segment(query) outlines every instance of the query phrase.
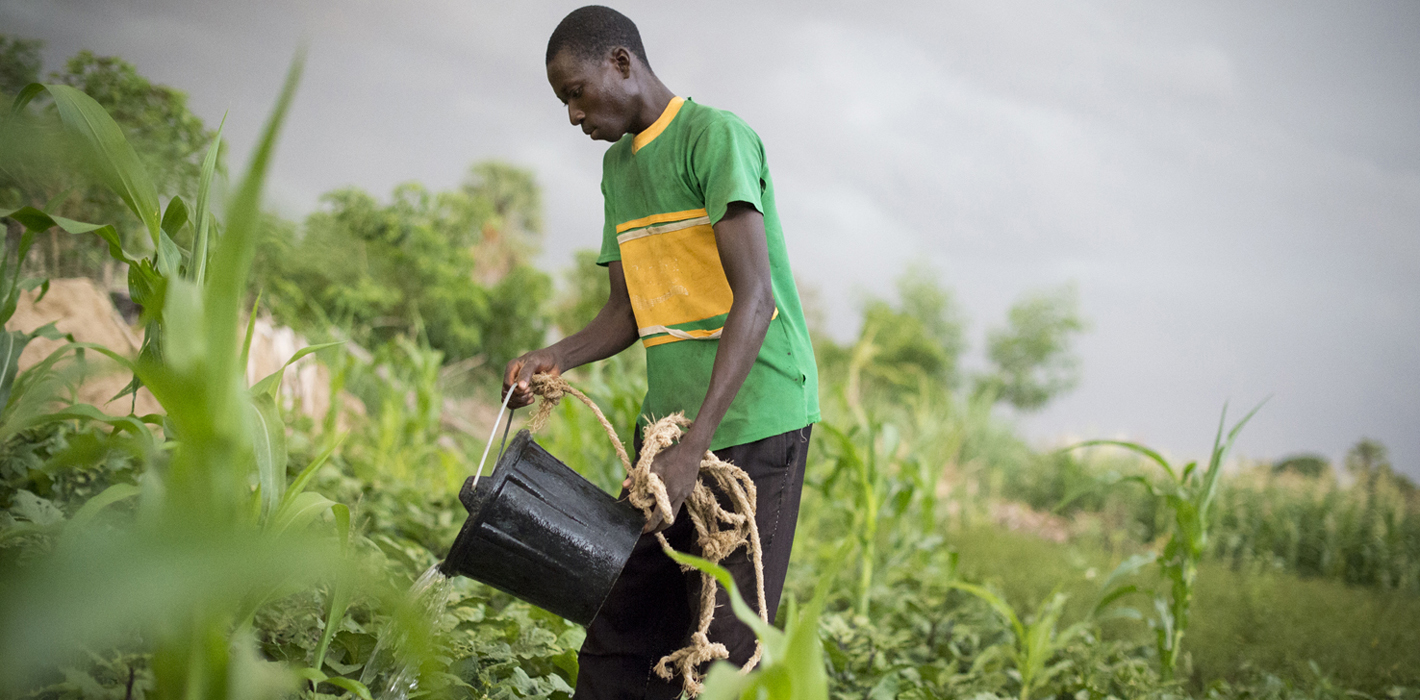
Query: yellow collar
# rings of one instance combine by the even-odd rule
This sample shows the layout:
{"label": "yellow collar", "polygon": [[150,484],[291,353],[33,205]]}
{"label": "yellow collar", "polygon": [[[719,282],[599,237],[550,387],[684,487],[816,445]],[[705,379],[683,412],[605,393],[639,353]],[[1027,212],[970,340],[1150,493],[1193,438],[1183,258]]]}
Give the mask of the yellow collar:
{"label": "yellow collar", "polygon": [[672,121],[678,113],[685,100],[677,96],[670,101],[663,112],[652,125],[636,135],[633,140],[633,154],[643,148],[663,132]]}

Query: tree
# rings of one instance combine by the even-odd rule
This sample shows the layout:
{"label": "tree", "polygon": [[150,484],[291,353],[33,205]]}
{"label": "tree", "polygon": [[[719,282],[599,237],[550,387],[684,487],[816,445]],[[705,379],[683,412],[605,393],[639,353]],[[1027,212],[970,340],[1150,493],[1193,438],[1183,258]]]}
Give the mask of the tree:
{"label": "tree", "polygon": [[[185,93],[148,80],[131,64],[117,57],[100,57],[83,50],[49,75],[49,82],[70,85],[88,94],[107,110],[127,136],[161,196],[180,195],[190,204],[195,198],[201,163],[214,134],[189,110]],[[85,172],[72,150],[65,148],[57,128],[57,116],[37,99],[28,110],[18,127],[26,140],[35,140],[39,145],[9,144],[4,155],[8,165],[0,172],[0,203],[6,206],[50,204],[53,213],[84,221],[113,224],[121,233],[126,248],[141,252],[152,247],[139,222],[112,191],[74,174]],[[115,271],[102,243],[91,237],[75,237],[52,230],[42,246],[44,271],[48,276],[101,276],[110,281]],[[38,41],[0,37],[0,87],[11,92],[39,79]],[[63,193],[61,201],[50,201]]]}
{"label": "tree", "polygon": [[[41,41],[10,37],[0,35],[0,93],[8,97],[13,97],[29,83],[37,82],[41,64],[39,51],[42,46]],[[8,107],[8,99],[5,106]]]}
{"label": "tree", "polygon": [[958,361],[964,345],[960,316],[950,293],[939,285],[933,273],[925,267],[913,266],[897,279],[898,303],[895,307],[882,300],[871,300],[866,307],[859,343],[869,342],[872,347],[872,360],[864,369],[870,376],[905,388],[916,388],[923,379],[947,388],[955,386],[958,381]]}
{"label": "tree", "polygon": [[1273,464],[1272,471],[1276,474],[1291,473],[1300,475],[1309,478],[1319,478],[1326,474],[1330,467],[1328,460],[1322,455],[1308,453],[1289,456]]}
{"label": "tree", "polygon": [[1071,339],[1086,327],[1079,315],[1077,296],[1072,286],[1030,295],[1015,304],[1009,311],[1006,327],[991,330],[988,334],[987,353],[994,371],[977,378],[976,391],[994,393],[997,399],[1024,411],[1039,410],[1055,397],[1073,388],[1079,381],[1078,360],[1071,352]]}
{"label": "tree", "polygon": [[596,265],[599,251],[588,249],[574,251],[574,263],[564,274],[566,289],[559,295],[554,314],[554,321],[559,331],[565,336],[581,330],[592,320],[606,303],[610,293],[610,282],[606,269]]}
{"label": "tree", "polygon": [[[536,221],[536,189],[529,174],[521,183],[534,191],[498,201],[493,194],[507,191],[467,186],[454,191],[432,192],[415,182],[397,186],[387,205],[355,187],[333,191],[322,197],[322,208],[311,214],[300,228],[273,220],[257,257],[255,285],[266,290],[262,304],[284,322],[297,327],[322,331],[333,325],[345,329],[356,342],[372,347],[403,337],[421,339],[453,362],[481,356],[492,367],[542,343],[548,323],[542,307],[551,295],[551,279],[527,264],[513,243],[525,241],[526,221]],[[480,280],[480,255],[501,255],[498,274]],[[499,245],[488,244],[488,231],[498,232]],[[504,236],[502,226],[519,232],[518,236]]]}
{"label": "tree", "polygon": [[537,251],[542,229],[541,202],[540,190],[531,171],[496,161],[473,164],[457,195],[448,199],[461,213],[465,222],[477,224],[467,229],[478,236],[474,253],[477,264],[475,277],[485,285],[494,285],[517,266],[524,263]]}

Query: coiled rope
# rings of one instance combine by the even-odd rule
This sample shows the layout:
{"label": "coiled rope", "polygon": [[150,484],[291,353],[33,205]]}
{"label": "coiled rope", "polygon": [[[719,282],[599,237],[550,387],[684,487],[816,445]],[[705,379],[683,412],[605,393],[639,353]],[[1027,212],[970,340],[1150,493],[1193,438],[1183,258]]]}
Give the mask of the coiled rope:
{"label": "coiled rope", "polygon": [[[700,461],[700,478],[683,506],[694,527],[702,557],[716,564],[743,545],[747,547],[754,566],[759,617],[767,622],[761,542],[755,519],[756,487],[745,471],[707,451]],[[611,423],[593,401],[559,376],[538,373],[531,378],[530,389],[542,398],[526,426],[531,433],[546,427],[552,411],[566,394],[571,394],[591,409],[613,445],[630,479],[629,502],[644,513],[648,521],[655,515],[668,525],[675,517],[662,479],[650,469],[656,455],[676,442],[691,423],[680,412],[648,424],[643,433],[643,444],[637,463],[633,465]],[[717,582],[714,577],[701,571],[700,617],[689,645],[660,659],[654,671],[668,681],[679,671],[687,695],[696,696],[704,689],[698,667],[707,662],[728,658],[729,654],[724,644],[708,641],[708,630],[714,614]],[[755,652],[739,672],[748,673],[763,656],[763,644],[757,640]],[[707,483],[707,477],[730,499],[732,510],[723,507]],[[672,550],[662,532],[655,533],[664,550]],[[681,565],[686,572],[693,568]]]}

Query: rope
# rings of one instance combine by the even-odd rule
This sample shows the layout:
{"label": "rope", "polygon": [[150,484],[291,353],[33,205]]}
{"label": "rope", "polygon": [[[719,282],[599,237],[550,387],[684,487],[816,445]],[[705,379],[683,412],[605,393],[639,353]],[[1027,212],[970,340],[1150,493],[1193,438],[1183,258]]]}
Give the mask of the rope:
{"label": "rope", "polygon": [[[702,557],[716,564],[743,545],[747,547],[754,566],[759,617],[767,622],[761,542],[755,519],[756,487],[745,471],[707,451],[700,462],[700,477],[684,505],[694,527]],[[526,426],[531,433],[544,429],[554,408],[569,393],[590,408],[611,441],[630,479],[629,500],[649,520],[655,515],[668,524],[675,520],[663,480],[649,469],[656,455],[676,442],[691,423],[681,412],[661,419],[645,427],[641,455],[634,466],[611,424],[594,402],[559,376],[534,374],[529,385],[534,393],[543,397]],[[694,697],[704,689],[698,667],[707,662],[729,658],[725,645],[708,641],[708,628],[713,618],[718,581],[711,575],[701,572],[700,618],[689,645],[660,659],[654,671],[668,681],[679,671],[687,694]],[[748,674],[762,658],[763,646],[757,639],[755,652],[739,672]],[[712,482],[730,498],[732,510],[724,509],[706,481]],[[655,533],[665,551],[671,549],[662,532]]]}

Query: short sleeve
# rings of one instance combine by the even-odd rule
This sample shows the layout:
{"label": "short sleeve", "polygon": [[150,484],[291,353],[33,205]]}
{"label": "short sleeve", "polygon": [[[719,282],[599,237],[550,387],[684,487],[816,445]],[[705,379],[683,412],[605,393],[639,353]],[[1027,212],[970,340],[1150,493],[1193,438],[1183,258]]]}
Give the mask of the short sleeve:
{"label": "short sleeve", "polygon": [[694,142],[690,158],[694,177],[704,197],[705,205],[711,224],[717,223],[725,216],[728,204],[737,201],[747,202],[762,213],[764,209],[762,202],[764,167],[763,145],[756,133],[742,120],[730,113],[722,113],[704,129]]}
{"label": "short sleeve", "polygon": [[608,195],[606,181],[604,176],[601,186],[604,203],[604,223],[603,238],[600,252],[595,264],[602,266],[607,266],[612,262],[619,261],[621,256],[616,234],[616,223],[613,218],[611,200]]}

